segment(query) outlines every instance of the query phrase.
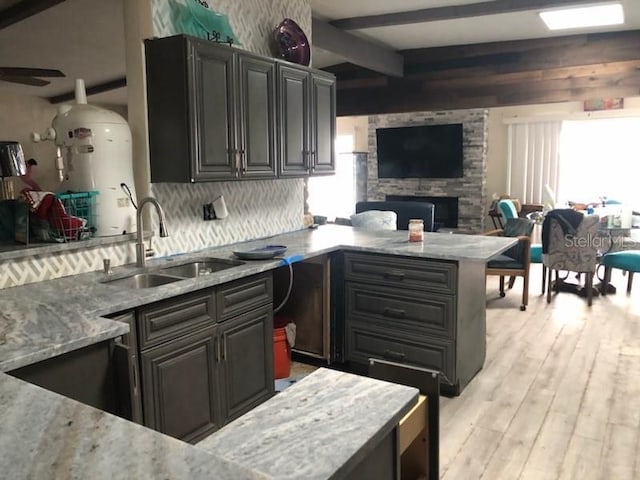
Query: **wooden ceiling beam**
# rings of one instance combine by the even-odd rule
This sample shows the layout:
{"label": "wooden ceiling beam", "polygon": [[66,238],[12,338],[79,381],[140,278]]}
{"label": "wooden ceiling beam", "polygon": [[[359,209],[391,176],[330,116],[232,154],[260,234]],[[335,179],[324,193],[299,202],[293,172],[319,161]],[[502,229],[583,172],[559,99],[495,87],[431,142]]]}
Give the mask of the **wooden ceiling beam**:
{"label": "wooden ceiling beam", "polygon": [[402,25],[485,16],[567,6],[575,6],[596,3],[602,3],[602,0],[493,0],[477,3],[429,8],[416,10],[338,19],[330,22],[334,26],[342,30],[351,30]]}
{"label": "wooden ceiling beam", "polygon": [[[126,77],[122,77],[116,79],[98,84],[86,88],[86,95],[89,96],[121,88],[126,87],[127,83]],[[65,93],[46,98],[48,101],[53,104],[61,103],[75,99],[75,91],[70,91]]]}
{"label": "wooden ceiling beam", "polygon": [[18,3],[0,11],[0,29],[2,29],[26,19],[56,5],[65,1],[66,0],[23,0]]}
{"label": "wooden ceiling beam", "polygon": [[312,22],[313,42],[315,46],[342,56],[349,62],[377,72],[396,77],[402,77],[404,73],[404,58],[393,50],[382,47],[338,29],[323,21],[313,18]]}

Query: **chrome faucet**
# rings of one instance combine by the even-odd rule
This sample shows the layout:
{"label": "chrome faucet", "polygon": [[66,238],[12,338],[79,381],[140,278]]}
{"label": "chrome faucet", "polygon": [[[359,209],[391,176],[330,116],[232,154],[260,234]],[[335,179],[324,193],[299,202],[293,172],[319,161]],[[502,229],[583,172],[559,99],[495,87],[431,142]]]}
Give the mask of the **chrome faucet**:
{"label": "chrome faucet", "polygon": [[152,197],[145,197],[139,202],[137,210],[137,231],[136,254],[136,267],[144,267],[146,263],[146,257],[155,255],[153,251],[150,248],[148,252],[145,248],[143,237],[142,211],[145,204],[150,203],[154,205],[159,219],[159,237],[168,237],[169,235],[165,223],[165,216],[162,208],[156,199]]}

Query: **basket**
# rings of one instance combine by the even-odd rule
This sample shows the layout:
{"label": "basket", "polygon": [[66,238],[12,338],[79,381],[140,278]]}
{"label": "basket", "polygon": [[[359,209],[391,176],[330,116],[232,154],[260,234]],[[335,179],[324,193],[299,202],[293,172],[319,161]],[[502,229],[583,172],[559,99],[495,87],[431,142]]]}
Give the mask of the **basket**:
{"label": "basket", "polygon": [[[95,191],[87,192],[59,193],[55,196],[62,204],[64,208],[64,212],[50,217],[51,226],[63,237],[65,242],[84,240],[91,238],[96,230],[96,197],[99,192]],[[83,218],[84,222],[79,221]]]}

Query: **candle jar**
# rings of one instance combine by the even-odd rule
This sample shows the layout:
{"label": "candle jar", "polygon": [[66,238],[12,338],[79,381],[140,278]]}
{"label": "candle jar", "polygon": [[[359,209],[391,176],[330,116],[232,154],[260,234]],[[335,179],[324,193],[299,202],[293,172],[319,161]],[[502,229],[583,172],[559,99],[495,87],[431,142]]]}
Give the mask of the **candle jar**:
{"label": "candle jar", "polygon": [[421,219],[410,219],[408,227],[408,238],[409,242],[422,242],[424,238],[424,221]]}

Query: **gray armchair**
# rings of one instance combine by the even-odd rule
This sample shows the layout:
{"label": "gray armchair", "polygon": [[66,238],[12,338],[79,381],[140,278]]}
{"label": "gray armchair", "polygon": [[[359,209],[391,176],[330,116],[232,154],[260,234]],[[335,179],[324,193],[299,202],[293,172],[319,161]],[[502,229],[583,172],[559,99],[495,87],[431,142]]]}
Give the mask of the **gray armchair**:
{"label": "gray armchair", "polygon": [[364,201],[356,203],[356,213],[373,210],[390,211],[394,211],[397,215],[397,230],[408,230],[409,219],[422,219],[424,222],[424,231],[430,232],[433,231],[434,215],[434,204],[427,202],[395,201]]}
{"label": "gray armchair", "polygon": [[560,283],[558,271],[561,270],[586,274],[585,288],[588,305],[592,306],[593,288],[593,278],[597,264],[597,247],[594,241],[598,233],[599,217],[595,215],[584,216],[573,229],[570,224],[578,221],[579,217],[574,217],[574,221],[566,222],[562,215],[558,217],[547,214],[543,226],[543,246],[542,263],[547,268],[548,274],[547,303],[551,302],[551,282],[552,272],[556,271],[555,291],[559,291]]}

